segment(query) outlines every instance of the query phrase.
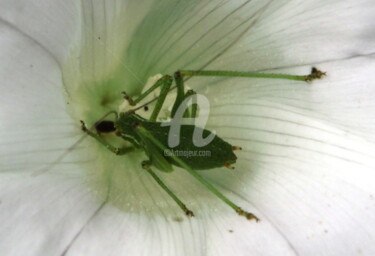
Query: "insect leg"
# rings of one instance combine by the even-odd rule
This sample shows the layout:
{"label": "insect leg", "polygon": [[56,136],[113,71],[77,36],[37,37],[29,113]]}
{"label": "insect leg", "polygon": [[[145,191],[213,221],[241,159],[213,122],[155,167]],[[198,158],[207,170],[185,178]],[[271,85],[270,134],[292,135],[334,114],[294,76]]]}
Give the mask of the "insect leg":
{"label": "insect leg", "polygon": [[185,94],[184,89],[184,83],[182,75],[180,71],[178,71],[174,73],[174,77],[176,85],[177,90],[177,94],[175,102],[172,109],[171,116],[173,118],[178,108],[183,101],[184,99]]}
{"label": "insect leg", "polygon": [[[197,111],[198,105],[196,104],[192,104],[186,111],[184,115],[184,117],[188,117],[195,118],[197,117]],[[192,90],[188,90],[185,95],[184,98],[184,100],[189,97],[196,94],[196,92]]]}
{"label": "insect leg", "polygon": [[258,218],[253,214],[242,209],[216,189],[211,183],[207,181],[194,170],[189,167],[184,161],[170,152],[171,151],[161,144],[159,140],[155,138],[155,137],[142,127],[138,127],[139,131],[142,135],[146,137],[151,141],[160,149],[164,151],[164,152],[169,151],[168,155],[173,158],[174,161],[178,163],[178,165],[185,169],[187,171],[198,181],[225,203],[233,209],[240,215],[245,217],[249,220],[256,219],[254,220],[259,221],[259,218]]}
{"label": "insect leg", "polygon": [[148,161],[143,161],[142,164],[142,168],[146,170],[153,178],[158,184],[160,186],[164,189],[167,193],[179,206],[185,213],[187,216],[192,217],[194,216],[194,213],[186,207],[186,205],[169,189],[165,184],[156,174],[151,168],[150,165],[151,163]]}
{"label": "insect leg", "polygon": [[231,77],[247,77],[258,78],[279,79],[283,79],[301,81],[310,81],[321,78],[326,75],[326,72],[323,72],[314,67],[313,67],[310,74],[301,76],[295,75],[284,74],[272,73],[248,72],[229,71],[213,70],[204,70],[200,71],[186,70],[181,70],[180,72],[182,77],[187,76],[208,76]]}
{"label": "insect leg", "polygon": [[[152,86],[137,98],[134,101],[126,92],[122,92],[122,93],[127,100],[128,100],[130,105],[135,105],[137,104],[145,98],[156,89],[159,87],[162,87],[166,85],[164,84],[171,84],[172,82],[172,77],[168,75],[165,75],[162,77]],[[162,94],[162,93],[163,92],[159,93]]]}
{"label": "insect leg", "polygon": [[81,121],[81,129],[90,136],[97,140],[97,141],[103,145],[109,150],[115,154],[118,155],[123,155],[130,152],[134,150],[134,147],[128,147],[118,148],[113,146],[107,142],[101,137],[97,134],[88,129],[83,121]]}
{"label": "insect leg", "polygon": [[[197,93],[192,90],[190,90],[185,93],[184,90],[184,83],[182,75],[180,71],[178,71],[174,73],[174,77],[176,85],[177,91],[177,96],[174,104],[172,109],[171,116],[173,118],[178,108],[183,101],[188,97]],[[184,117],[196,117],[197,109],[197,104],[193,104],[190,110],[186,110],[185,114],[184,112]]]}
{"label": "insect leg", "polygon": [[[171,116],[173,118],[178,108],[183,101],[188,97],[192,95],[196,94],[196,92],[192,90],[188,90],[185,94],[184,89],[184,85],[183,76],[180,71],[176,71],[174,75],[177,91],[177,96],[174,104],[172,109]],[[184,117],[196,117],[197,108],[197,104],[193,104],[191,108],[191,112],[190,114],[188,110],[185,114]]]}
{"label": "insect leg", "polygon": [[131,96],[129,95],[124,91],[121,93],[123,94],[123,98],[128,101],[129,105],[132,106],[136,105],[136,104]]}
{"label": "insect leg", "polygon": [[[149,89],[151,89],[157,85],[157,87],[161,86],[161,89],[159,97],[157,101],[154,109],[149,120],[152,122],[155,122],[164,102],[166,98],[173,81],[172,77],[167,75],[165,76],[164,76],[160,79],[157,82],[154,86]],[[144,94],[140,96],[140,97],[144,95]],[[147,92],[148,91],[144,92],[147,93]]]}
{"label": "insect leg", "polygon": [[259,219],[259,218],[253,214],[249,212],[247,212],[242,209],[216,189],[212,184],[207,181],[202,177],[194,170],[190,168],[186,168],[184,167],[191,175],[214,194],[225,203],[233,209],[241,216],[243,216],[249,220],[255,219],[258,223]]}

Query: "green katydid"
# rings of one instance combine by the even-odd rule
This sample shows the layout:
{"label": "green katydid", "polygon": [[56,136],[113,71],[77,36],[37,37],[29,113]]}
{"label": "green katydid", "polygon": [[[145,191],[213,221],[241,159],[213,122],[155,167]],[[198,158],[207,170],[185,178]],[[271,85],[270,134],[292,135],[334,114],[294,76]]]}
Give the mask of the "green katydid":
{"label": "green katydid", "polygon": [[[185,93],[184,82],[184,77],[201,76],[236,77],[247,77],[281,79],[304,81],[309,81],[323,77],[326,74],[313,67],[311,73],[303,76],[279,74],[227,71],[195,71],[185,70],[177,71],[174,76],[164,75],[152,86],[137,98],[135,100],[124,92],[124,97],[132,107],[138,104],[157,88],[161,89],[158,97],[154,99],[156,103],[150,118],[146,119],[135,113],[150,102],[126,112],[120,112],[112,111],[107,114],[115,114],[115,121],[99,120],[95,125],[96,133],[88,129],[82,120],[82,130],[95,139],[109,150],[118,155],[123,155],[135,149],[140,149],[144,150],[149,159],[141,165],[181,208],[187,216],[194,216],[193,212],[176,196],[151,168],[153,166],[164,172],[171,172],[174,165],[187,170],[192,176],[240,215],[250,219],[260,220],[255,215],[242,209],[221,193],[196,171],[221,167],[234,168],[230,165],[235,163],[237,158],[233,151],[242,148],[233,146],[208,130],[189,124],[180,124],[179,136],[182,141],[171,147],[169,141],[171,127],[163,126],[161,122],[156,121],[162,107],[174,81],[177,94],[171,113],[171,118],[174,118],[183,102],[196,93],[190,90]],[[113,132],[123,139],[131,143],[131,147],[116,148],[103,139],[99,133]],[[171,150],[184,151],[193,151],[202,150],[211,152],[210,157],[188,156],[175,156]],[[192,139],[193,133],[198,130],[204,138],[211,137],[211,141],[207,144],[198,147]],[[188,108],[184,108],[183,117],[195,118],[197,114],[197,104],[193,104]]]}

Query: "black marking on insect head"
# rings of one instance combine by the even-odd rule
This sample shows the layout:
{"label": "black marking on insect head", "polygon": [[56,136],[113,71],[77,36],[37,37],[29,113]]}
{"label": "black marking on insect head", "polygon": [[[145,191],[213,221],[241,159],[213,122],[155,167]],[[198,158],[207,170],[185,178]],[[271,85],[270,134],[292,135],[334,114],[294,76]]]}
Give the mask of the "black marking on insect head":
{"label": "black marking on insect head", "polygon": [[115,125],[116,124],[112,121],[104,120],[102,121],[98,121],[100,122],[95,123],[95,128],[98,132],[103,133],[107,133],[114,132],[116,130]]}

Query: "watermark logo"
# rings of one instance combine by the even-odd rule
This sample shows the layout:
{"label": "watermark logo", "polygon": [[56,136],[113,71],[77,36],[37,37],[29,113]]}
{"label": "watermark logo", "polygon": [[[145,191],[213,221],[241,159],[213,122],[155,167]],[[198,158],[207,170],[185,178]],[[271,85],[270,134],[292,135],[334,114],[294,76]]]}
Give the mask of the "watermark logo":
{"label": "watermark logo", "polygon": [[164,156],[173,157],[173,156],[178,157],[183,157],[187,158],[194,157],[211,157],[211,151],[209,150],[179,150],[167,149],[165,150],[164,151]]}
{"label": "watermark logo", "polygon": [[[203,131],[208,119],[209,109],[210,105],[208,100],[205,96],[198,94],[193,94],[185,99],[180,105],[177,110],[172,120],[168,122],[163,122],[160,126],[170,126],[168,137],[168,147],[173,148],[180,144],[180,138],[181,127],[183,123],[190,123],[195,125],[195,128],[192,137],[193,144],[197,147],[203,147],[209,144],[214,138],[216,136],[214,131],[211,131],[210,135],[203,139]],[[183,116],[186,110],[193,104],[197,104],[199,107],[200,113],[198,117],[194,118],[184,118]]]}

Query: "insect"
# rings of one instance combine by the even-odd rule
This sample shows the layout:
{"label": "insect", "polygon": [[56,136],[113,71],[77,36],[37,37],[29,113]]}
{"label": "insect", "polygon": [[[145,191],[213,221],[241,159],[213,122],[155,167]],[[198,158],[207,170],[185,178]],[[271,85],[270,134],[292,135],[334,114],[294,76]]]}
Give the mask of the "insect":
{"label": "insect", "polygon": [[[160,88],[160,95],[152,101],[157,101],[149,119],[144,118],[137,114],[137,110],[146,107],[150,102],[125,112],[110,111],[105,117],[112,113],[116,120],[98,120],[95,125],[96,132],[88,129],[83,121],[81,121],[83,131],[92,137],[116,155],[123,155],[136,149],[143,150],[149,158],[141,163],[142,168],[147,171],[158,184],[179,206],[190,218],[195,215],[158,176],[151,167],[155,167],[162,172],[173,172],[173,166],[179,166],[189,172],[192,176],[240,215],[250,220],[260,221],[255,215],[244,210],[225,196],[199,174],[199,171],[221,167],[233,168],[232,165],[236,162],[237,158],[233,151],[242,149],[230,144],[210,131],[192,124],[179,124],[178,144],[170,146],[171,128],[156,120],[174,81],[177,95],[173,105],[170,118],[175,118],[180,111],[182,104],[190,97],[195,95],[195,91],[189,90],[185,92],[184,81],[185,77],[200,76],[245,77],[283,79],[303,81],[310,81],[324,77],[325,73],[313,67],[309,75],[301,76],[294,75],[228,71],[199,71],[183,70],[175,72],[173,77],[169,75],[164,75],[142,94],[134,99],[124,92],[124,98],[131,106],[135,106],[143,100],[151,93]],[[110,133],[114,133],[121,139],[130,142],[131,146],[117,148],[108,143],[101,135],[101,133]],[[177,156],[173,154],[172,150],[193,152],[199,150],[208,151],[212,155],[208,157],[192,156]],[[183,108],[183,117],[197,118],[197,104],[190,104],[189,107]],[[198,146],[192,140],[193,134],[197,131],[205,138],[211,137],[211,142]]]}

